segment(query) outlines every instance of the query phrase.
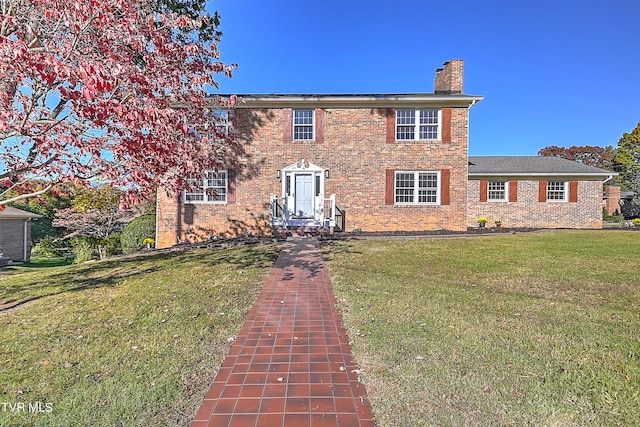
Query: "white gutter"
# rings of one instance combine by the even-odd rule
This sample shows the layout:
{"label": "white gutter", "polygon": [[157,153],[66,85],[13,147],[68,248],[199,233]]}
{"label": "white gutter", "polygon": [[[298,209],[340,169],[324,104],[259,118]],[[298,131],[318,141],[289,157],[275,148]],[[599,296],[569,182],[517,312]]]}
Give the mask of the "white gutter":
{"label": "white gutter", "polygon": [[281,108],[294,106],[304,106],[344,108],[357,107],[372,107],[385,108],[422,105],[429,105],[467,107],[482,100],[483,96],[459,95],[438,95],[426,93],[428,94],[410,94],[352,95],[239,95],[235,108]]}
{"label": "white gutter", "polygon": [[29,219],[25,219],[24,224],[24,238],[23,257],[23,261],[26,262],[28,261],[28,255],[27,251],[28,247],[28,234],[27,236],[28,228],[28,223]]}
{"label": "white gutter", "polygon": [[506,172],[496,173],[483,173],[477,172],[475,173],[469,173],[467,178],[472,178],[511,177],[524,177],[528,178],[543,177],[567,177],[584,178],[607,177],[607,181],[615,175],[600,173],[593,174],[567,173],[550,172],[546,173],[542,172],[528,173]]}

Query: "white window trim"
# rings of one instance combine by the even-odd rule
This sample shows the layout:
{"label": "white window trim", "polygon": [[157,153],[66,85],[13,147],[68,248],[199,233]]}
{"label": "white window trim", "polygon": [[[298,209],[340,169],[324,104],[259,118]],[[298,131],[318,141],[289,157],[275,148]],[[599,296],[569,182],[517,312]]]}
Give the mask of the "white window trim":
{"label": "white window trim", "polygon": [[[207,185],[208,178],[206,174],[217,171],[211,170],[205,170],[203,173],[204,175],[200,182],[202,190],[200,192],[196,192],[184,190],[183,192],[182,199],[184,204],[214,204],[225,205],[228,203],[229,189],[229,173],[227,169],[217,170],[218,173],[225,172],[225,200],[209,200],[207,190],[213,188],[218,188],[216,187],[211,187]],[[187,197],[189,195],[203,195],[203,200],[188,200]]]}
{"label": "white window trim", "polygon": [[[292,112],[292,126],[291,130],[292,134],[291,133],[292,140],[297,141],[315,141],[316,133],[316,118],[315,109],[294,109]],[[295,115],[296,111],[311,111],[311,124],[296,124],[296,119]],[[296,138],[296,126],[311,126],[312,136],[310,139],[304,138],[305,139]]]}
{"label": "white window trim", "polygon": [[[549,202],[560,202],[558,203],[568,202],[569,192],[569,183],[568,181],[558,180],[549,180],[551,181],[547,181],[546,192],[546,201]],[[555,199],[549,198],[549,185],[552,183],[563,183],[563,198],[561,199]],[[553,190],[554,192],[558,192],[560,190]]]}
{"label": "white window trim", "polygon": [[[410,171],[404,170],[396,170],[394,173],[394,205],[401,206],[441,206],[441,189],[442,185],[441,176],[441,171],[429,170]],[[436,202],[419,202],[419,175],[420,173],[436,174],[437,184],[435,191],[436,191]],[[396,202],[396,190],[397,174],[414,174],[413,202]]]}
{"label": "white window trim", "polygon": [[[487,184],[487,201],[490,202],[500,203],[501,202],[507,202],[509,199],[509,181],[491,180],[489,180]],[[492,198],[490,196],[492,189],[491,191],[490,184],[493,182],[499,182],[504,183],[504,196],[502,199],[498,199]]]}
{"label": "white window trim", "polygon": [[[214,113],[214,121],[216,129],[221,129],[222,131],[221,133],[227,136],[229,135],[229,110],[216,110]],[[220,115],[216,115],[217,112]]]}
{"label": "white window trim", "polygon": [[[230,130],[229,110],[225,109],[216,109],[211,112],[211,115],[214,129],[221,129],[221,133],[228,137]],[[204,123],[204,129],[207,130],[209,129],[209,122]]]}
{"label": "white window trim", "polygon": [[[442,109],[430,108],[415,109],[407,108],[400,108],[395,110],[395,124],[394,128],[395,136],[396,141],[438,141],[442,139]],[[436,110],[438,123],[437,124],[437,137],[434,139],[420,139],[420,111],[423,110]],[[414,139],[398,139],[398,111],[414,111],[414,117],[415,121],[413,125],[414,127]],[[400,125],[403,126],[409,126],[407,125]]]}

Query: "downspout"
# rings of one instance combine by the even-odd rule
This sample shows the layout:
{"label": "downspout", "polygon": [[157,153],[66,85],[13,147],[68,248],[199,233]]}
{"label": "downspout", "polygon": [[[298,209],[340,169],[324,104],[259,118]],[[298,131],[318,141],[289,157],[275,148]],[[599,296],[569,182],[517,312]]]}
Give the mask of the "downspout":
{"label": "downspout", "polygon": [[28,233],[27,235],[28,229],[28,223],[29,219],[25,219],[24,224],[24,240],[23,238],[24,243],[23,250],[23,260],[24,262],[28,262],[28,255],[27,251],[28,247]]}
{"label": "downspout", "polygon": [[466,168],[467,184],[468,182],[468,169],[469,147],[469,143],[470,121],[470,111],[473,107],[476,104],[481,101],[474,99],[471,103],[468,108],[467,117],[466,132],[467,136],[466,149],[466,154],[467,158],[465,163],[466,167]]}
{"label": "downspout", "polygon": [[615,175],[609,175],[602,183],[604,184],[610,180],[614,178],[612,177]]}

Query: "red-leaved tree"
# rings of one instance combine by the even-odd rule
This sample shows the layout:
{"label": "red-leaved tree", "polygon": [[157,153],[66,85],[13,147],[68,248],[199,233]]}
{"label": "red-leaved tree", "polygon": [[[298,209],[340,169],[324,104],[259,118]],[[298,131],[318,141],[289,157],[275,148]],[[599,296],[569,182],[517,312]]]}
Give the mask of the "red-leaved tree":
{"label": "red-leaved tree", "polygon": [[552,156],[559,157],[570,160],[590,166],[606,169],[611,169],[614,153],[614,149],[610,146],[605,148],[597,146],[590,146],[572,146],[571,147],[547,146],[538,151],[538,155],[543,156]]}
{"label": "red-leaved tree", "polygon": [[[39,191],[46,191],[55,183],[101,179],[126,189],[131,200],[150,195],[158,183],[169,190],[179,190],[190,173],[231,164],[241,149],[231,136],[215,130],[211,117],[214,103],[230,108],[233,101],[213,100],[212,93],[218,86],[214,78],[219,73],[230,77],[235,66],[220,62],[216,41],[200,42],[196,34],[203,22],[181,15],[157,12],[152,0],[3,0],[0,4],[0,207],[16,198],[6,196],[8,190],[19,187],[28,178],[46,179],[52,184]],[[33,196],[32,191],[17,197]]]}

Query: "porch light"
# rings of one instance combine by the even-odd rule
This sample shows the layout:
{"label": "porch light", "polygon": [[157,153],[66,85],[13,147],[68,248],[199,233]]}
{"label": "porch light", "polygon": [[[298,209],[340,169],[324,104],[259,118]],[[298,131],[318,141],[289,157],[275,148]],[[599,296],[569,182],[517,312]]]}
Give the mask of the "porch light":
{"label": "porch light", "polygon": [[329,179],[329,170],[326,170],[324,171],[325,179]]}
{"label": "porch light", "polygon": [[281,178],[281,170],[277,169],[279,170],[276,170],[276,176],[279,181]]}

